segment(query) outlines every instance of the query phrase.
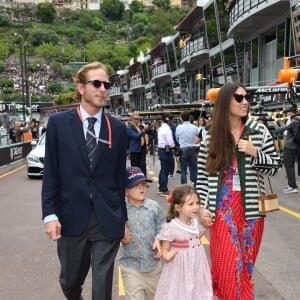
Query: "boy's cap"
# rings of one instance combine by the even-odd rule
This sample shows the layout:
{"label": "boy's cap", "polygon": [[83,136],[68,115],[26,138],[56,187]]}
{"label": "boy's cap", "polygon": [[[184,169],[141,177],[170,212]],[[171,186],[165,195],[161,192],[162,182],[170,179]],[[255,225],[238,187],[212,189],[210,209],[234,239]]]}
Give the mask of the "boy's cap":
{"label": "boy's cap", "polygon": [[140,168],[136,167],[132,166],[134,167],[127,167],[126,170],[127,180],[126,184],[126,188],[132,188],[142,182],[151,182],[153,181],[147,178],[146,178],[144,174]]}

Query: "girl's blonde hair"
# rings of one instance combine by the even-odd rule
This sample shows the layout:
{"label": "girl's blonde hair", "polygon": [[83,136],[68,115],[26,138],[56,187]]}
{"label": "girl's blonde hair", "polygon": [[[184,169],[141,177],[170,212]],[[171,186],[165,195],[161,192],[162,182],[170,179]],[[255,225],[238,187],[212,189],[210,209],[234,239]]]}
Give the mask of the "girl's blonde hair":
{"label": "girl's blonde hair", "polygon": [[200,202],[200,198],[195,188],[190,185],[184,184],[182,184],[174,189],[171,196],[172,201],[167,215],[167,222],[169,222],[173,219],[178,217],[180,215],[179,214],[176,210],[175,205],[183,206],[188,196],[196,195]]}

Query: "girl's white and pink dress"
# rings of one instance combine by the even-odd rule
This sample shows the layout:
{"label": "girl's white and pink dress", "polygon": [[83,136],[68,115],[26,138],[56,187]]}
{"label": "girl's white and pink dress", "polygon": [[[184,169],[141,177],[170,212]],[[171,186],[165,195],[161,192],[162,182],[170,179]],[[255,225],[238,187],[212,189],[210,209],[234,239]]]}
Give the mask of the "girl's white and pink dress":
{"label": "girl's white and pink dress", "polygon": [[190,227],[182,223],[177,219],[173,219],[171,222],[164,224],[159,235],[159,239],[169,241],[172,243],[171,250],[178,252],[173,260],[164,264],[155,295],[155,300],[209,300],[213,299],[211,274],[209,265],[204,248],[200,241],[200,237],[204,231],[197,218],[194,218]]}

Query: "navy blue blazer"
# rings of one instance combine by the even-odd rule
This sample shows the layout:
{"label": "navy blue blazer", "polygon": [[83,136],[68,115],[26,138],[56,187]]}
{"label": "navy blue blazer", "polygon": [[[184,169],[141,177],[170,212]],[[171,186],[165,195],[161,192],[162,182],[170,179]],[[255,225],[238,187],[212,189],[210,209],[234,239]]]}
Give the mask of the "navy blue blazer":
{"label": "navy blue blazer", "polygon": [[[120,239],[124,237],[124,230],[127,213],[125,199],[127,133],[125,124],[113,117],[108,115],[111,128],[112,148],[103,142],[98,142],[97,152],[98,152],[94,167],[90,170],[85,138],[82,123],[75,108],[51,115],[47,125],[45,157],[42,190],[42,217],[53,214],[57,215],[62,226],[62,235],[76,236],[84,232],[88,225],[90,210],[89,194],[93,194],[93,202],[97,218],[102,232],[107,238]],[[99,138],[108,140],[108,127],[103,112]]]}
{"label": "navy blue blazer", "polygon": [[132,152],[141,152],[141,137],[145,135],[144,130],[144,126],[140,124],[139,126],[140,130],[140,132],[138,132],[137,128],[133,125],[135,124],[130,123],[127,128],[127,134],[129,138],[129,151]]}

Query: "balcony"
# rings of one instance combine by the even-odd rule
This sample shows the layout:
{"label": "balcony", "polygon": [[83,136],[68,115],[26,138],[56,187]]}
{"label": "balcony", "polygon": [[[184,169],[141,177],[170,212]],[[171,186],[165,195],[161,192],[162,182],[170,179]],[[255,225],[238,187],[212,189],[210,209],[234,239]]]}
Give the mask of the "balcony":
{"label": "balcony", "polygon": [[186,69],[188,70],[191,69],[196,69],[203,65],[207,64],[209,60],[209,52],[204,34],[201,34],[201,35],[187,42],[183,48],[181,50],[181,58],[180,65]]}
{"label": "balcony", "polygon": [[152,82],[158,82],[162,83],[165,82],[170,81],[171,77],[171,73],[168,71],[168,67],[166,63],[158,65],[154,65],[151,71],[151,74]]}
{"label": "balcony", "polygon": [[145,88],[145,86],[143,82],[142,77],[138,77],[136,78],[132,78],[130,81],[130,91],[135,91],[135,92],[140,90],[144,90]]}
{"label": "balcony", "polygon": [[273,26],[274,22],[284,21],[290,14],[290,1],[288,0],[229,0],[227,5],[227,9],[229,14],[229,25],[228,36],[249,39],[260,34],[261,33],[266,31]]}
{"label": "balcony", "polygon": [[109,96],[112,97],[118,96],[122,95],[121,87],[116,86],[112,86],[114,87],[110,88],[109,92]]}

